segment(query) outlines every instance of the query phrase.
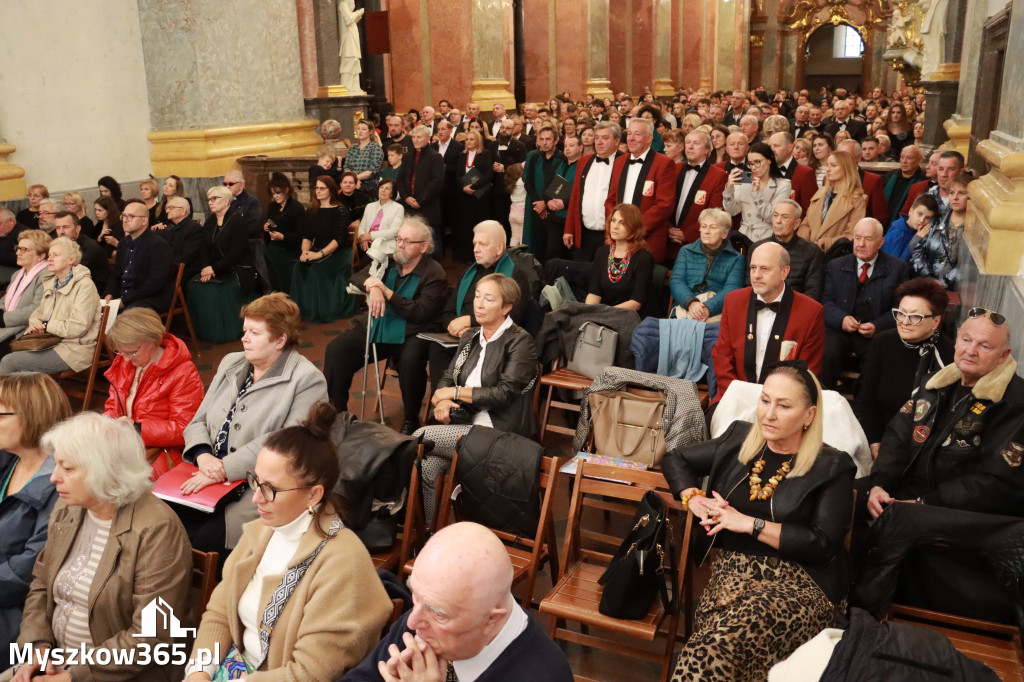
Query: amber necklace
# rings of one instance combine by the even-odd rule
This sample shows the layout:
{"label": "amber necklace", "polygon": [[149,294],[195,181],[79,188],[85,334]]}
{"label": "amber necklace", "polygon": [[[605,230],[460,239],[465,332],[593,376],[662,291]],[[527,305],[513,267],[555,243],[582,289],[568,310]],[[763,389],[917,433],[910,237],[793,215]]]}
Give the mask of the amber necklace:
{"label": "amber necklace", "polygon": [[768,500],[773,494],[776,488],[791,470],[791,460],[784,461],[773,476],[762,486],[762,480],[760,476],[765,466],[764,451],[768,446],[765,445],[759,458],[754,464],[749,477],[750,491],[750,500]]}

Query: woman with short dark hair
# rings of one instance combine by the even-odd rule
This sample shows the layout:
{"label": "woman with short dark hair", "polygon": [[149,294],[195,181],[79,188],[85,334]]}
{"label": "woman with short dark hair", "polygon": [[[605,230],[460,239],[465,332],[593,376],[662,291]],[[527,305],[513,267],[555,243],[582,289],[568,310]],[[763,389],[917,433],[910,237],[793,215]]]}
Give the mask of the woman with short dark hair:
{"label": "woman with short dark hair", "polygon": [[636,206],[624,203],[615,207],[607,221],[605,232],[605,245],[597,249],[594,259],[589,290],[584,303],[591,305],[601,304],[634,310],[640,312],[645,310],[648,303],[654,259],[644,240],[645,230],[642,214]]}
{"label": "woman with short dark hair", "polygon": [[292,185],[284,174],[275,172],[272,176],[268,187],[271,198],[264,227],[267,243],[268,258],[273,279],[272,285],[276,291],[290,291],[293,268],[301,249],[303,222],[305,218],[305,209],[295,197]]}

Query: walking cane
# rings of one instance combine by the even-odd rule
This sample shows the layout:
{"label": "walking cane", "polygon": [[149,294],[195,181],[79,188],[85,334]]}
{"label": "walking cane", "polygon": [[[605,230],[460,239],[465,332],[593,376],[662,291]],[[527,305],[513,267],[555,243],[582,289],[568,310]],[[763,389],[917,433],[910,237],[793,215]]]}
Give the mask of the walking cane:
{"label": "walking cane", "polygon": [[375,342],[371,343],[372,328],[374,319],[372,315],[368,313],[368,319],[366,341],[364,349],[364,366],[360,407],[360,419],[363,420],[365,416],[365,399],[367,382],[370,351],[371,344],[373,351],[373,365],[375,372],[377,392],[378,413],[381,424],[385,423],[384,419],[378,356]]}

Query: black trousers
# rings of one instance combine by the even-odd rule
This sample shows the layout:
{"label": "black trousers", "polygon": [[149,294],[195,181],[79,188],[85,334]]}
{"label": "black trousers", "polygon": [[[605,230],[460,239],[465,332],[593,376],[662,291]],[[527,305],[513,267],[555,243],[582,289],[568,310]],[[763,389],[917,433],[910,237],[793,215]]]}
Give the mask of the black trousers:
{"label": "black trousers", "polygon": [[532,238],[534,255],[542,264],[553,258],[564,258],[566,249],[563,242],[564,220],[551,218],[543,219],[534,214],[532,221],[533,233]]}
{"label": "black trousers", "polygon": [[862,372],[872,339],[855,332],[851,333],[826,327],[826,335],[822,370],[820,381],[827,388],[831,389],[835,387],[842,369],[846,358],[852,353],[856,356]]}
{"label": "black trousers", "polygon": [[[410,335],[403,344],[376,344],[378,360],[393,359],[398,365],[399,382],[406,420],[416,420],[426,391],[427,379],[426,369],[430,347],[437,344]],[[347,411],[351,386],[354,376],[364,365],[364,354],[366,339],[366,328],[357,325],[342,334],[329,343],[325,351],[324,368],[330,402],[340,411]],[[374,360],[371,347],[370,361]],[[368,387],[374,379],[368,379]]]}
{"label": "black trousers", "polygon": [[593,262],[596,252],[605,242],[605,234],[603,230],[592,230],[582,227],[581,234],[581,242],[573,249],[572,260],[590,263]]}

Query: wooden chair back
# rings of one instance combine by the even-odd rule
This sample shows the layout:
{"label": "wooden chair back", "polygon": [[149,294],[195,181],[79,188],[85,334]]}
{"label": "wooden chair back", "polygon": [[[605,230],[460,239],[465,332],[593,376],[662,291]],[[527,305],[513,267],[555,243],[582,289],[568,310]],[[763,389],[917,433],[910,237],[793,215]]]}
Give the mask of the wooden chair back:
{"label": "wooden chair back", "polygon": [[192,548],[192,580],[195,618],[197,625],[201,620],[213,591],[217,583],[217,571],[219,556],[218,552],[203,552]]}
{"label": "wooden chair back", "polygon": [[[101,305],[99,328],[93,355],[92,361],[87,369],[79,371],[69,370],[55,374],[54,377],[62,387],[68,398],[82,398],[82,411],[88,411],[94,389],[98,372],[110,366],[112,360],[110,351],[106,346],[106,331],[108,316],[110,309],[107,305]],[[82,384],[84,388],[76,388],[68,385],[69,380]]]}
{"label": "wooden chair back", "polygon": [[184,296],[182,286],[182,282],[185,264],[180,262],[178,265],[173,294],[170,306],[164,320],[165,324],[164,329],[165,333],[169,332],[175,315],[180,313],[184,316],[191,340],[195,359],[200,357],[200,351],[198,342],[189,311]]}
{"label": "wooden chair back", "polygon": [[[423,520],[423,512],[419,489],[419,468],[415,462],[411,470],[405,505],[404,521],[400,535],[393,546],[385,550],[372,553],[371,558],[375,568],[391,571],[400,576],[401,570],[408,558],[421,547],[426,537],[426,526]],[[421,443],[417,448],[417,463],[422,459],[424,449]]]}

